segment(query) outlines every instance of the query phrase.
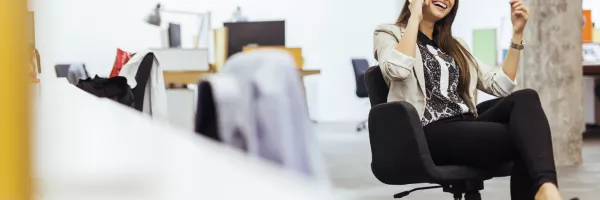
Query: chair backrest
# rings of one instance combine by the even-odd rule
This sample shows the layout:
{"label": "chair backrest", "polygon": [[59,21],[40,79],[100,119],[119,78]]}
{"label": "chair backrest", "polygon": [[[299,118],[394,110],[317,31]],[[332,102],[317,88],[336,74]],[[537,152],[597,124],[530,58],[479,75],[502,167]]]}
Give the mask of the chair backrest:
{"label": "chair backrest", "polygon": [[216,141],[221,141],[220,135],[218,129],[216,110],[214,99],[212,86],[209,81],[203,80],[199,82],[197,91],[198,91],[196,111],[195,126],[195,132],[198,134],[203,135]]}
{"label": "chair backrest", "polygon": [[369,96],[365,82],[365,72],[369,66],[368,61],[365,59],[352,59],[352,63],[354,71],[356,83],[356,95],[361,98],[367,97]]}
{"label": "chair backrest", "polygon": [[141,62],[135,77],[137,84],[132,90],[134,94],[135,102],[134,108],[142,112],[144,111],[144,102],[146,89],[155,60],[155,55],[152,53],[147,53]]}
{"label": "chair backrest", "polygon": [[387,101],[387,97],[389,92],[389,88],[385,82],[380,68],[379,66],[370,67],[366,70],[365,77],[366,85],[372,108],[373,107],[379,104],[386,103]]}
{"label": "chair backrest", "polygon": [[67,77],[68,75],[69,69],[71,64],[58,64],[54,66],[56,67],[55,68],[56,76],[60,78],[63,77]]}
{"label": "chair backrest", "polygon": [[68,72],[67,79],[69,82],[70,83],[76,85],[78,84],[80,80],[84,80],[93,77],[90,77],[86,68],[85,64],[81,63],[77,63],[75,64],[71,64],[68,68]]}

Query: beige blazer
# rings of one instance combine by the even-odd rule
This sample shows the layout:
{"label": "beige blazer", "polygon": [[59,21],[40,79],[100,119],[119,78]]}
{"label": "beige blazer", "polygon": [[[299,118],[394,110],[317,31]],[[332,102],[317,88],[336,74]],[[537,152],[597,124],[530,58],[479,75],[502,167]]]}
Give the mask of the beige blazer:
{"label": "beige blazer", "polygon": [[[378,62],[386,82],[390,88],[388,96],[388,102],[395,101],[405,101],[411,103],[417,110],[422,119],[425,108],[426,100],[425,96],[426,92],[422,58],[419,48],[416,49],[416,59],[406,55],[396,50],[395,47],[399,42],[404,32],[404,28],[391,24],[382,24],[377,27],[374,33],[374,50],[375,58]],[[487,65],[478,59],[476,61],[478,66],[471,66],[471,77],[468,96],[462,94],[461,96],[469,108],[471,113],[477,114],[475,96],[478,89],[495,96],[503,97],[508,95],[512,92],[516,85],[516,81],[511,80],[503,71],[501,67]],[[464,41],[457,38],[461,45],[469,49]]]}

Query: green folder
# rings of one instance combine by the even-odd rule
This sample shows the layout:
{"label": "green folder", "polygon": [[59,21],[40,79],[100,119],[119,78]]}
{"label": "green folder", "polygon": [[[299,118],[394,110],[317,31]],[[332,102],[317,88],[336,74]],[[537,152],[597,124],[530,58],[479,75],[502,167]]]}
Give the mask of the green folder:
{"label": "green folder", "polygon": [[474,56],[482,61],[487,64],[494,66],[498,64],[497,59],[497,50],[496,33],[497,33],[496,29],[477,29],[473,31],[473,45],[472,52],[473,56]]}

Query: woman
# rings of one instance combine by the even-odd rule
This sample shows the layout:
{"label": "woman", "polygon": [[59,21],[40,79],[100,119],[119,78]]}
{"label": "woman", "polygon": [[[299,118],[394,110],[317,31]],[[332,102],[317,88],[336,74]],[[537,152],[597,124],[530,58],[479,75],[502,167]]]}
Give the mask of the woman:
{"label": "woman", "polygon": [[[453,38],[451,31],[452,25],[457,13],[459,0],[407,0],[396,24],[377,26],[374,38],[375,57],[379,63],[386,82],[390,87],[388,101],[406,101],[414,105],[420,115],[432,157],[436,165],[466,165],[480,168],[493,167],[514,160],[514,167],[511,180],[511,195],[513,200],[553,200],[562,199],[557,187],[557,179],[553,155],[552,144],[549,124],[536,92],[528,89],[514,92],[520,52],[524,47],[522,39],[529,12],[521,0],[510,0],[511,16],[513,27],[512,43],[502,67],[489,66],[474,58],[463,41]],[[498,96],[504,97],[482,113],[478,114],[474,96],[477,89]]]}

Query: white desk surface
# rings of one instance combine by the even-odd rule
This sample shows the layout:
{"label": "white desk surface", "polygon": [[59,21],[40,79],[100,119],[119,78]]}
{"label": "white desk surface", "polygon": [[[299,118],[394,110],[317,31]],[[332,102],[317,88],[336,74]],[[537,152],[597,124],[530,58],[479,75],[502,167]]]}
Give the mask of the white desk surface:
{"label": "white desk surface", "polygon": [[136,111],[106,99],[100,99],[86,93],[59,79],[42,80],[35,105],[36,127],[33,135],[34,143],[34,177],[36,190],[35,197],[41,200],[120,200],[124,199],[165,200],[182,200],[186,199],[209,200],[231,199],[240,200],[249,199],[297,200],[339,199],[324,189],[317,188],[314,184],[271,165],[246,156],[240,153],[190,133],[174,129],[167,125],[155,122]]}
{"label": "white desk surface", "polygon": [[586,66],[600,66],[600,62],[584,62],[583,64],[584,68]]}

